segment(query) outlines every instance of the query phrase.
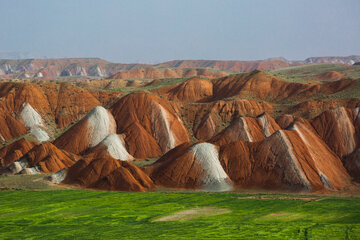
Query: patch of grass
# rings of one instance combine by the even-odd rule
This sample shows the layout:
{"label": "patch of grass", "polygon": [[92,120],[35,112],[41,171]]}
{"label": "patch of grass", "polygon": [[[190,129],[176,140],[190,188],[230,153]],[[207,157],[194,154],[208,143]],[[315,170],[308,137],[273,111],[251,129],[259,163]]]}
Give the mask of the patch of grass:
{"label": "patch of grass", "polygon": [[331,71],[335,71],[346,75],[351,78],[355,79],[360,78],[360,66],[355,66],[339,64],[310,64],[312,65],[307,65],[285,68],[281,69],[267,72],[273,75],[284,79],[284,80],[292,82],[309,83],[309,79],[310,81],[317,80],[315,77],[316,75]]}
{"label": "patch of grass", "polygon": [[157,161],[160,157],[157,157],[153,158],[149,158],[142,160],[140,160],[132,161],[133,164],[139,167],[143,167],[144,166],[149,165]]}
{"label": "patch of grass", "polygon": [[[122,92],[126,94],[138,91],[151,91],[159,88],[177,84],[181,83],[187,80],[192,77],[185,77],[183,78],[175,78],[159,79],[159,82],[151,85],[149,86],[131,86],[119,88],[117,88],[107,89],[110,91],[115,91]],[[152,82],[150,81],[146,81],[146,83]]]}
{"label": "patch of grass", "polygon": [[[168,192],[130,193],[118,192],[62,190],[58,191],[0,191],[1,206],[0,211],[0,239],[7,239],[31,238],[36,239],[181,239],[358,239],[360,231],[360,201],[356,199],[336,198],[332,197],[317,201],[300,201],[281,199],[256,199],[238,198],[249,195],[240,193]],[[229,210],[229,213],[213,216],[201,216],[192,220],[155,222],[153,220],[181,211],[203,207],[215,207]],[[283,215],[274,215],[274,213],[286,213]],[[285,218],[286,214],[292,218]]]}

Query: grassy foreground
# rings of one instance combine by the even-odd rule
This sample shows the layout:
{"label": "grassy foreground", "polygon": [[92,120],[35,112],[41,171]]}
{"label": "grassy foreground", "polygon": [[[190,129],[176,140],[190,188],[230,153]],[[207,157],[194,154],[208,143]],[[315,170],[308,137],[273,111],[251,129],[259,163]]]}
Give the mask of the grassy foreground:
{"label": "grassy foreground", "polygon": [[[41,191],[0,191],[0,239],[329,239],[360,239],[360,199],[330,198],[307,196],[300,197],[295,195],[261,195],[262,199],[247,197],[252,194],[232,193],[205,193],[199,192],[179,193],[171,192],[131,193],[75,190]],[[163,221],[153,221],[159,218],[181,211],[196,207],[215,207],[228,210],[221,215],[201,217],[189,220]]]}

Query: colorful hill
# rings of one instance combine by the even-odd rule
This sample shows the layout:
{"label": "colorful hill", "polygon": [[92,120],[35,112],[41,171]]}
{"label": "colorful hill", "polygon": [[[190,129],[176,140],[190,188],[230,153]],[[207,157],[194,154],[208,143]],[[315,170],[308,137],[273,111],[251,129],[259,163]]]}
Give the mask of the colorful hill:
{"label": "colorful hill", "polygon": [[[0,83],[0,135],[2,147],[0,151],[0,174],[54,174],[48,179],[62,186],[75,185],[82,188],[123,191],[149,191],[155,188],[192,189],[207,191],[236,191],[240,189],[257,189],[300,192],[332,192],[358,188],[360,136],[360,80],[348,71],[356,71],[357,66],[348,66],[346,76],[340,79],[318,80],[315,76],[331,72],[328,67],[319,66],[321,70],[304,75],[311,68],[300,66],[280,71],[254,71],[223,76],[216,78],[197,76],[193,77],[167,78],[174,75],[160,75],[166,72],[166,68],[147,68],[154,81],[144,80],[109,79],[79,82],[56,83],[44,80],[28,81],[4,81]],[[314,76],[310,79],[291,80],[291,72],[297,76]],[[125,83],[120,91],[106,90],[118,86]],[[141,72],[140,68],[129,71],[136,74]]]}

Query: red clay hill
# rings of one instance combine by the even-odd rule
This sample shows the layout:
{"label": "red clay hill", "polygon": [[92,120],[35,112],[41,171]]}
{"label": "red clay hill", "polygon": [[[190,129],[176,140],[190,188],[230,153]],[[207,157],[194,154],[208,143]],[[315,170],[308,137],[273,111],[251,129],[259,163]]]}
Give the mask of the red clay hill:
{"label": "red clay hill", "polygon": [[70,83],[25,83],[5,82],[0,84],[0,139],[3,146],[0,150],[0,174],[30,174],[53,173],[51,180],[56,183],[76,185],[83,188],[123,191],[148,191],[158,187],[212,191],[230,191],[246,188],[301,192],[316,192],[345,191],[350,188],[357,188],[359,180],[360,118],[360,101],[357,97],[338,99],[359,84],[357,79],[344,78],[340,80],[302,83],[290,82],[261,71],[231,75],[210,80],[199,77],[194,77],[171,84],[161,85],[162,80],[148,84],[142,83],[133,88],[140,91],[129,91],[125,93],[103,91]]}

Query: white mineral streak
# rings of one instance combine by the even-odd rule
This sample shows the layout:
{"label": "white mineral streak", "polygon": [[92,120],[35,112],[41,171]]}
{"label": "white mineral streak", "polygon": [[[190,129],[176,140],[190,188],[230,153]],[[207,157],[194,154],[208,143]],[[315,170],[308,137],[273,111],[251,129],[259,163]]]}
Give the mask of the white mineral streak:
{"label": "white mineral streak", "polygon": [[263,130],[264,135],[267,137],[269,137],[271,135],[269,127],[269,123],[264,113],[263,115],[259,117],[260,120],[262,124]]}
{"label": "white mineral streak", "polygon": [[8,166],[7,164],[7,169],[8,169],[14,174],[20,173],[23,169],[27,168],[28,164],[28,161],[25,159],[20,159],[20,160],[9,164]]}
{"label": "white mineral streak", "polygon": [[176,143],[175,140],[174,136],[170,128],[170,124],[168,118],[168,114],[166,110],[159,104],[157,103],[153,103],[152,119],[154,130],[154,132],[155,138],[159,144],[162,150],[162,151],[166,152],[174,148]]}
{"label": "white mineral streak", "polygon": [[122,140],[121,140],[119,135],[115,134],[110,134],[100,143],[104,145],[107,147],[108,154],[109,153],[113,158],[124,161],[131,160],[133,159],[133,158],[127,151]]}
{"label": "white mineral streak", "polygon": [[284,144],[285,144],[285,156],[289,161],[290,159],[290,166],[289,164],[290,170],[291,170],[289,174],[291,174],[291,172],[295,173],[307,191],[310,191],[311,189],[310,185],[304,172],[303,171],[302,167],[294,153],[293,147],[284,131],[280,130],[281,131],[278,131],[280,139],[280,141]]}
{"label": "white mineral streak", "polygon": [[355,130],[354,126],[347,113],[344,107],[342,107],[332,110],[337,120],[337,124],[339,129],[348,154],[352,153],[355,149],[356,148],[355,135]]}
{"label": "white mineral streak", "polygon": [[37,167],[33,167],[29,168],[25,168],[19,173],[29,175],[39,174],[40,172]]}
{"label": "white mineral streak", "polygon": [[295,123],[293,126],[293,128],[298,134],[302,140],[306,145],[307,146],[311,157],[314,161],[315,166],[316,170],[319,175],[320,179],[325,187],[329,189],[331,189],[331,185],[329,183],[327,176],[322,172],[318,163],[320,161],[319,158],[320,157],[318,153],[319,149],[315,149],[315,148],[311,143],[305,136],[302,132],[303,131],[307,133],[308,134],[312,134],[307,129],[300,124]]}
{"label": "white mineral streak", "polygon": [[67,174],[67,170],[65,169],[63,169],[51,175],[49,178],[50,181],[55,184],[58,184],[64,180]]}
{"label": "white mineral streak", "polygon": [[253,142],[253,139],[250,133],[250,132],[249,128],[245,119],[241,117],[240,119],[241,119],[243,127],[243,129],[246,135],[247,139],[246,141],[251,142]]}
{"label": "white mineral streak", "polygon": [[193,152],[195,161],[197,161],[201,165],[205,172],[205,175],[203,179],[203,185],[205,190],[216,191],[228,191],[232,189],[232,187],[228,180],[229,179],[227,175],[221,165],[219,159],[219,154],[217,150],[213,144],[207,143],[202,143],[194,145],[191,149]]}
{"label": "white mineral streak", "polygon": [[98,106],[93,109],[90,112],[86,117],[88,121],[89,146],[92,147],[96,146],[98,144],[108,135],[116,132],[116,126],[115,121],[111,114],[104,108],[102,106]]}
{"label": "white mineral streak", "polygon": [[359,124],[360,126],[360,107],[357,107],[354,109],[355,117],[356,115],[355,120],[356,124]]}
{"label": "white mineral streak", "polygon": [[22,109],[20,115],[26,127],[31,128],[35,127],[36,126],[43,126],[42,118],[41,117],[30,104],[26,103],[25,102],[22,106]]}
{"label": "white mineral streak", "polygon": [[36,139],[40,142],[44,142],[49,140],[50,138],[46,131],[45,131],[40,128],[44,127],[43,120],[42,122],[42,118],[40,115],[31,105],[27,103],[23,103],[21,113],[20,111],[20,116],[26,127],[30,128],[30,131],[32,135],[36,137]]}
{"label": "white mineral streak", "polygon": [[31,134],[35,136],[36,137],[38,141],[43,142],[45,142],[49,140],[50,138],[48,134],[43,130],[39,128],[35,128],[37,127],[31,129]]}

